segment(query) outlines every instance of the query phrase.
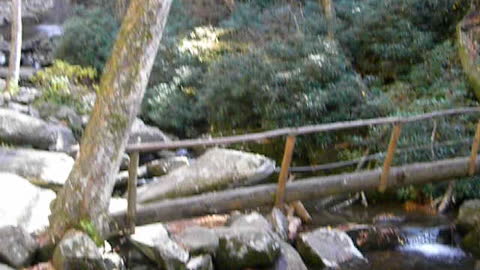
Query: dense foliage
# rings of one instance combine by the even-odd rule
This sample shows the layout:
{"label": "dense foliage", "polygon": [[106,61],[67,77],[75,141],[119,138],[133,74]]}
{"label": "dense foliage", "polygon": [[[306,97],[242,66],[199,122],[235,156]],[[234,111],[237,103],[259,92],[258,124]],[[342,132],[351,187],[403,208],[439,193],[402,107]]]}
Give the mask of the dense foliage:
{"label": "dense foliage", "polygon": [[[156,60],[143,106],[142,118],[172,134],[182,137],[235,134],[291,126],[297,126],[383,116],[418,114],[431,111],[475,104],[459,63],[453,36],[456,24],[466,14],[470,0],[335,0],[334,40],[327,38],[327,23],[318,0],[288,1],[251,1],[183,0],[174,1],[160,51]],[[104,0],[95,0],[88,11],[82,10],[67,23],[66,33],[59,46],[56,54],[72,63],[95,67],[101,71],[118,28],[118,21]],[[403,127],[396,164],[465,155],[468,151],[468,143],[465,139],[472,135],[474,119],[457,117],[409,125]],[[361,157],[367,149],[372,153],[385,151],[391,127],[385,126],[345,132],[302,137],[296,149],[296,161],[305,164]],[[261,146],[241,145],[280,159],[283,141],[274,141]],[[472,197],[478,195],[469,188],[473,183],[467,181],[457,186],[458,197]],[[422,190],[429,196],[442,193],[444,186],[434,187],[428,186]],[[419,190],[410,187],[399,191],[400,197],[408,199]],[[382,164],[381,154],[378,160],[368,164],[371,168]]]}

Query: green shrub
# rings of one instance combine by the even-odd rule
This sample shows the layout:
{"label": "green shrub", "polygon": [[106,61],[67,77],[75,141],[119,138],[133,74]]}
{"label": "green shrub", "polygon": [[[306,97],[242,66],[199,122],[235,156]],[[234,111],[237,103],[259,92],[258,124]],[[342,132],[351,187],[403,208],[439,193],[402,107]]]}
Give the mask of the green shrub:
{"label": "green shrub", "polygon": [[117,20],[108,12],[103,9],[95,8],[90,10],[82,9],[78,9],[75,16],[68,19],[64,26],[64,34],[60,39],[57,47],[55,51],[56,58],[64,60],[70,63],[87,67],[95,67],[100,73],[104,66],[110,55],[119,27]]}
{"label": "green shrub", "polygon": [[53,64],[52,66],[38,72],[32,79],[33,83],[42,90],[41,102],[49,102],[61,105],[71,105],[79,112],[83,113],[88,111],[92,108],[93,104],[87,102],[83,99],[89,94],[92,94],[96,88],[95,82],[97,78],[97,71],[93,68],[84,67],[76,65],[71,65],[65,62],[57,60]]}

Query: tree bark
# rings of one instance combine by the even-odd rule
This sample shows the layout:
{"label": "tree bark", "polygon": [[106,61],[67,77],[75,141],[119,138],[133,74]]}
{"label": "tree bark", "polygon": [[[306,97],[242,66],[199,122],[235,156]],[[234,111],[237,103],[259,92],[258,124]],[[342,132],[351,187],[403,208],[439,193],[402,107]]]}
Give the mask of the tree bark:
{"label": "tree bark", "polygon": [[12,0],[11,11],[11,45],[9,61],[9,72],[7,80],[7,91],[11,92],[17,88],[19,80],[20,74],[21,46],[22,48],[22,17],[21,13],[22,7],[22,0]]}
{"label": "tree bark", "polygon": [[334,38],[334,16],[333,5],[332,0],[320,0],[323,10],[324,14],[326,18],[327,24],[328,37],[332,39]]}
{"label": "tree bark", "polygon": [[50,236],[55,240],[59,240],[67,230],[80,224],[88,224],[100,238],[110,230],[109,225],[108,207],[115,181],[115,175],[118,170],[132,124],[138,112],[145,90],[151,70],[160,42],[172,0],[140,0],[131,2],[112,53],[102,76],[95,106],[81,142],[80,153],[64,187],[51,207],[52,213],[50,217]]}
{"label": "tree bark", "polygon": [[[226,213],[234,210],[251,209],[263,206],[273,206],[277,185],[273,184],[242,188],[220,192],[209,193],[190,197],[162,201],[137,207],[136,225],[143,225],[158,222],[163,222],[204,215]],[[327,196],[364,190],[375,190],[378,186],[380,181],[381,169],[376,170],[321,177],[314,177],[293,182],[287,184],[285,202],[315,199]],[[469,158],[457,158],[431,162],[419,163],[398,167],[391,167],[388,181],[389,187],[396,187],[457,179],[468,176]],[[117,213],[114,219],[117,227],[122,228],[126,227],[126,213]],[[480,169],[480,160],[477,159],[476,168]]]}

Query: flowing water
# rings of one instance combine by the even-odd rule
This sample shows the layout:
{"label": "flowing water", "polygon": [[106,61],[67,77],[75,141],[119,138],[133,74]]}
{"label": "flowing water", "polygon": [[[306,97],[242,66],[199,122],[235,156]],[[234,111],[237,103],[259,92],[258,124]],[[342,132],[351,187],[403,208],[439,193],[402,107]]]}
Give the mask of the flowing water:
{"label": "flowing water", "polygon": [[405,244],[393,250],[379,250],[363,252],[368,262],[344,267],[343,270],[474,270],[475,259],[469,254],[460,248],[458,244],[460,239],[453,226],[454,216],[447,216],[431,215],[421,212],[407,212],[398,206],[374,206],[366,209],[362,207],[355,207],[336,213],[321,211],[310,205],[311,213],[318,213],[314,216],[315,226],[336,225],[351,223],[372,224],[377,217],[383,215],[391,217],[395,217],[389,226],[397,227],[405,238]]}

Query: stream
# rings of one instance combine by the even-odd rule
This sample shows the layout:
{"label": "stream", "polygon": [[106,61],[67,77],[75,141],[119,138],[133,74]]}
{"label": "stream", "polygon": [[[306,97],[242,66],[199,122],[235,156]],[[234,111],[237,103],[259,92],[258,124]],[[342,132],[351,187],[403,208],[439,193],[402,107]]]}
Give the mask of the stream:
{"label": "stream", "polygon": [[386,221],[379,224],[397,227],[405,238],[405,244],[392,250],[379,250],[362,252],[369,262],[358,265],[343,266],[341,270],[471,270],[475,268],[475,259],[469,254],[457,246],[461,238],[455,231],[452,225],[456,216],[452,215],[441,216],[437,215],[430,215],[420,211],[416,212],[407,212],[399,205],[379,205],[366,208],[359,206],[351,207],[336,213],[321,211],[313,205],[308,205],[310,213],[314,213],[314,227],[318,227],[328,225],[332,226],[351,223],[362,224],[371,224],[380,216],[396,217],[391,221]]}

